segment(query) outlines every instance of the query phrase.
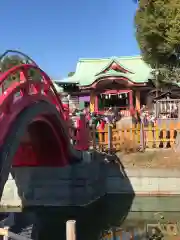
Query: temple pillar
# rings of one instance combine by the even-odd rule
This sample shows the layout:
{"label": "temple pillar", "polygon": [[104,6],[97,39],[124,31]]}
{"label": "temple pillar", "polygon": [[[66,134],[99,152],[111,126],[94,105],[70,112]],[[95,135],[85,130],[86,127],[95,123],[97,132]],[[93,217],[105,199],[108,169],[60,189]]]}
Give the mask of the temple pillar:
{"label": "temple pillar", "polygon": [[96,97],[95,92],[91,91],[93,92],[90,92],[90,112],[94,112],[95,110],[95,101]]}
{"label": "temple pillar", "polygon": [[140,110],[140,91],[136,91],[135,93],[136,105],[136,110]]}

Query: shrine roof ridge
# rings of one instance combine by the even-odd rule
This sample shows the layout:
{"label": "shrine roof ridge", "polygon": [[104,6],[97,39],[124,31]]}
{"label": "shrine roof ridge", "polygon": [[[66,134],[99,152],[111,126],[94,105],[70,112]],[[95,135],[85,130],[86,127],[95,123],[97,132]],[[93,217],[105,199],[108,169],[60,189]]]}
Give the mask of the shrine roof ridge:
{"label": "shrine roof ridge", "polygon": [[94,61],[92,62],[96,61],[98,62],[99,61],[107,61],[115,59],[124,60],[129,60],[138,59],[142,59],[142,56],[140,55],[136,55],[132,56],[113,56],[109,57],[95,58],[79,58],[78,62],[79,60],[79,62],[84,61],[90,61],[88,62]]}

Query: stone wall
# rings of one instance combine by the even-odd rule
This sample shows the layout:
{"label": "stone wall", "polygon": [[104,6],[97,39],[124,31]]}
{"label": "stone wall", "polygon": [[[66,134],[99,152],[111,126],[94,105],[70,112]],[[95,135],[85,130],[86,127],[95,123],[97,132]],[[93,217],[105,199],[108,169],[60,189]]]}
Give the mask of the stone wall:
{"label": "stone wall", "polygon": [[[110,166],[108,173],[107,190],[108,193],[130,193],[131,191],[131,187],[129,190],[130,185],[133,189],[134,193],[137,195],[147,196],[152,195],[150,196],[155,196],[160,195],[158,196],[180,195],[180,171],[178,170],[155,169],[129,169],[125,170],[126,177],[122,178],[120,186],[118,183],[119,183],[118,178],[119,180],[119,173],[116,167]],[[131,185],[127,184],[128,181]]]}
{"label": "stone wall", "polygon": [[11,173],[9,174],[9,178],[5,185],[0,204],[3,206],[12,207],[31,206],[79,206],[86,205],[100,197],[104,195],[106,190],[106,178],[104,169],[106,166],[106,162],[99,160],[93,160],[94,158],[90,153],[82,155],[84,160],[80,163],[69,166],[62,168],[38,167],[40,168],[26,167],[13,168]]}
{"label": "stone wall", "polygon": [[121,179],[121,184],[119,184],[119,174],[117,170],[112,166],[108,170],[107,192],[113,194],[128,194],[133,193],[134,197],[131,209],[132,212],[144,212],[145,215],[147,211],[148,212],[165,212],[163,211],[175,212],[180,211],[180,207],[179,203],[180,199],[180,170],[156,169],[127,169],[125,172],[126,176]]}
{"label": "stone wall", "polygon": [[95,152],[90,152],[86,153],[83,153],[83,162],[62,168],[22,168],[13,168],[8,180],[5,185],[0,205],[10,207],[35,206],[81,206],[86,205],[107,194],[127,194],[135,196],[132,206],[132,211],[156,210],[161,207],[166,208],[166,204],[161,204],[166,202],[165,197],[173,196],[174,205],[170,207],[173,211],[177,210],[177,203],[180,196],[180,171],[153,169],[130,169],[124,170],[122,166],[114,162],[114,157],[105,155]]}

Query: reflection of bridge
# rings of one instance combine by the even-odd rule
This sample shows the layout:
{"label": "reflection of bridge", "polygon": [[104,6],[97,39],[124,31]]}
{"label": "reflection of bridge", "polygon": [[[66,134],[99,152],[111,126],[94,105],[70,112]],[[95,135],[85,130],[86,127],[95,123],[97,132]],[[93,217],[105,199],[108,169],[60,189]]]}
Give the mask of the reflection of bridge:
{"label": "reflection of bridge", "polygon": [[[0,100],[0,188],[1,206],[17,207],[33,205],[59,206],[66,205],[83,205],[98,198],[106,192],[106,182],[107,167],[102,155],[94,152],[78,151],[79,150],[87,150],[85,144],[77,144],[74,148],[70,143],[68,126],[66,122],[67,118],[60,99],[50,79],[45,72],[40,69],[32,60],[28,58],[27,64],[23,64],[13,67],[0,75],[1,94]],[[87,134],[82,131],[78,136],[78,142],[81,140],[86,143],[85,137]],[[29,75],[31,71],[38,73],[36,80]],[[12,76],[18,76],[16,82],[10,81]],[[118,169],[118,175],[121,174]]]}

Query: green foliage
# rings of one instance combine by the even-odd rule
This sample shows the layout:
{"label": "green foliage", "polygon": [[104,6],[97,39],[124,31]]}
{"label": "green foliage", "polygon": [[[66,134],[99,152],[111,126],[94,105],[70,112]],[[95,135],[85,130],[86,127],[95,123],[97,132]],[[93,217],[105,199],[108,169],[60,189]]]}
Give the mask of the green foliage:
{"label": "green foliage", "polygon": [[[1,72],[5,72],[11,68],[15,66],[20,65],[26,63],[26,60],[23,58],[17,55],[11,55],[13,56],[8,56],[4,57],[4,58],[0,63],[0,68]],[[41,77],[41,73],[36,70],[32,69],[30,69],[28,73],[29,78],[33,80],[40,81]],[[18,73],[13,74],[9,77],[5,83],[5,88],[7,88],[10,84],[11,82],[15,81],[19,81],[20,79],[20,72],[16,72]]]}
{"label": "green foliage", "polygon": [[136,30],[136,37],[140,47],[142,54],[144,60],[154,69],[159,69],[159,81],[169,82],[176,81],[180,81],[180,69],[179,71],[180,63],[180,0],[139,0],[139,7],[136,12],[135,20]]}
{"label": "green foliage", "polygon": [[70,77],[74,75],[76,73],[74,72],[69,72],[68,75],[68,77]]}
{"label": "green foliage", "polygon": [[14,56],[8,56],[3,59],[0,64],[1,71],[4,72],[13,67],[17,65],[23,64],[23,59],[17,55],[12,55]]}
{"label": "green foliage", "polygon": [[[14,56],[8,56],[2,59],[1,63],[0,61],[0,66],[1,72],[5,72],[9,69],[17,65],[23,64],[23,59],[17,55],[12,55]],[[11,82],[15,81],[19,81],[19,75],[20,77],[19,73],[18,73],[11,75],[7,80],[6,82],[5,80],[4,87],[5,89],[9,86]]]}

